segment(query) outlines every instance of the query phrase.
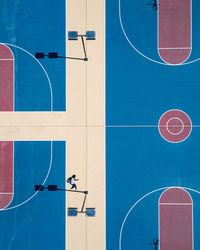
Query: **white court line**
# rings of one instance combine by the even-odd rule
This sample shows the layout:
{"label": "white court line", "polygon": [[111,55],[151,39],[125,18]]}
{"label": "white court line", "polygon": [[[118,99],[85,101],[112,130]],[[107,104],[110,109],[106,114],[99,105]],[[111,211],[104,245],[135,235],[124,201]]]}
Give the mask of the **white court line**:
{"label": "white court line", "polygon": [[4,61],[5,60],[10,61],[14,61],[14,59],[0,59],[0,61]]}
{"label": "white court line", "polygon": [[148,193],[143,196],[138,200],[134,203],[127,213],[122,223],[120,231],[119,240],[119,250],[122,250],[122,244],[121,246],[122,239],[122,235],[124,226],[129,215],[136,205],[141,202],[144,198],[156,192],[166,189],[171,188],[169,187],[162,187],[164,188],[159,188],[152,191]]}
{"label": "white court line", "polygon": [[190,205],[191,207],[192,203],[161,203],[158,205],[176,205],[174,206],[179,205]]}
{"label": "white court line", "polygon": [[4,192],[0,193],[0,195],[3,194],[15,194],[12,192]]}
{"label": "white court line", "polygon": [[[168,132],[169,133],[173,135],[179,135],[183,131],[185,126],[184,125],[183,121],[177,117],[173,117],[171,118],[167,121],[166,128]],[[171,120],[173,120],[174,119],[179,120],[181,123],[181,125],[172,125],[170,126],[168,125]],[[178,127],[176,128],[181,127],[181,130],[179,132],[175,133],[172,132],[168,129],[171,128],[175,128]]]}
{"label": "white court line", "polygon": [[[159,125],[161,126],[157,125],[108,125],[105,127],[110,128],[159,128],[157,127],[161,128],[164,127],[165,129],[166,125]],[[185,126],[177,125],[172,125],[167,127],[174,127],[172,128],[179,127],[200,127],[200,125],[183,125]]]}
{"label": "white court line", "polygon": [[171,47],[169,48],[157,48],[160,49],[166,50],[164,49],[168,50],[166,49],[173,49],[171,50],[175,49],[173,50],[178,49],[192,49],[192,47]]}

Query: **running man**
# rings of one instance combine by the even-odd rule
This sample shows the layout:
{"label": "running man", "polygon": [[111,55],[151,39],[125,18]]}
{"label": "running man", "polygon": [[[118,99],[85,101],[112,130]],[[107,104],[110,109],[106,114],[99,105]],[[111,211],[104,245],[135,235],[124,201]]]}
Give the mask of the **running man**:
{"label": "running man", "polygon": [[80,179],[76,179],[76,175],[73,175],[67,179],[67,183],[71,184],[71,189],[75,188],[76,191],[77,189],[77,185],[76,187],[75,181],[78,181]]}

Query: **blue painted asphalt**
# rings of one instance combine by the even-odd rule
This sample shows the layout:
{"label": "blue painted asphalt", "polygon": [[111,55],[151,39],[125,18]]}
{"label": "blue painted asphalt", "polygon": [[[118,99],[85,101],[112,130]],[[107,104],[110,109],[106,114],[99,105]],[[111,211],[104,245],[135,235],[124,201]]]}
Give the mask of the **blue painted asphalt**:
{"label": "blue painted asphalt", "polygon": [[[33,199],[21,206],[10,210],[0,211],[0,217],[1,221],[0,226],[0,248],[7,250],[27,249],[32,250],[36,249],[41,250],[46,249],[50,250],[59,249],[65,249],[65,192],[51,192],[45,191],[43,192],[39,192]],[[38,184],[42,184],[48,171],[49,167],[51,151],[51,143],[47,141],[33,142],[20,142],[22,141],[14,143],[14,165],[15,169],[14,198],[9,207],[17,206],[18,205],[25,201],[35,193],[34,189],[34,185]],[[65,187],[65,142],[53,142],[53,157],[52,168],[46,183],[46,185],[52,184],[56,184],[61,188]]]}
{"label": "blue painted asphalt", "polygon": [[[200,73],[199,69],[200,61],[189,65],[172,67],[151,62],[140,55],[133,49],[127,41],[122,31],[119,19],[118,1],[112,0],[107,2],[106,25],[106,124],[110,126],[131,125],[157,125],[161,115],[169,109],[181,109],[189,115],[194,125],[200,125],[200,87],[199,83]],[[183,186],[200,190],[199,186],[200,164],[199,152],[200,128],[193,128],[192,133],[186,141],[178,144],[170,144],[161,137],[156,127],[118,128],[108,127],[106,131],[106,158],[107,198],[106,202],[107,234],[107,250],[119,249],[119,241],[120,229],[125,216],[132,205],[145,194],[157,188],[168,186]],[[157,25],[156,14],[146,2],[126,0],[121,0],[121,13],[123,25],[130,40],[134,46],[147,56],[162,63],[157,52]],[[147,243],[151,241],[154,237],[158,237],[158,207],[158,194],[149,197],[133,212],[125,230],[122,250],[139,249],[143,250],[150,249]],[[200,3],[193,1],[193,51],[189,61],[200,57],[200,51],[199,44],[200,36],[198,7]],[[198,196],[194,205],[195,246],[198,246],[199,225]]]}
{"label": "blue painted asphalt", "polygon": [[[65,54],[65,33],[65,1],[61,0],[55,1],[51,0],[35,1],[24,1],[9,0],[11,1],[1,0],[0,21],[0,42],[16,45],[23,48],[34,55],[37,52],[58,52],[58,54],[64,56]],[[36,62],[31,57],[19,50],[11,47],[15,56],[15,111],[51,111],[50,92],[48,82],[44,74]],[[53,106],[53,111],[65,111],[66,109],[65,105],[66,101],[65,90],[65,59],[59,59],[52,60],[48,59],[42,59],[41,62],[45,68],[51,80],[53,91],[53,97],[54,101]]]}

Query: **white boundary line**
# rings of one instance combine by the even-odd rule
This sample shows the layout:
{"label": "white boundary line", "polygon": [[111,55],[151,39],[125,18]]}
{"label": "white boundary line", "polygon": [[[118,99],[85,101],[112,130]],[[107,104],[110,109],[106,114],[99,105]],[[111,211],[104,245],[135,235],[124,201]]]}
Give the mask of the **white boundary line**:
{"label": "white boundary line", "polygon": [[119,250],[122,250],[121,242],[122,240],[122,235],[124,226],[127,219],[129,215],[135,206],[139,203],[145,198],[150,195],[156,192],[169,188],[170,187],[162,187],[164,188],[160,188],[152,191],[148,193],[143,196],[137,201],[134,203],[127,213],[124,219],[120,230],[119,243]]}
{"label": "white boundary line", "polygon": [[[138,200],[134,203],[125,216],[121,226],[119,237],[119,250],[122,250],[122,246],[121,246],[123,230],[124,226],[129,215],[136,205],[140,203],[143,199],[152,194],[160,191],[169,189],[170,188],[179,188],[187,190],[194,192],[198,194],[200,194],[200,191],[195,190],[190,188],[185,187],[173,186],[169,187],[171,186],[167,187],[164,187],[156,189],[148,193],[143,196]],[[193,212],[192,214],[192,219],[193,217]],[[193,244],[194,246],[194,242],[193,240]]]}
{"label": "white boundary line", "polygon": [[[159,125],[161,126],[157,125],[107,125],[106,128],[155,128],[162,127],[166,127],[166,125]],[[200,125],[191,125],[193,126],[188,125],[184,125],[185,128],[189,127],[193,127],[198,128],[200,127]],[[173,126],[168,126],[171,127],[183,127],[179,125],[175,125]]]}
{"label": "white boundary line", "polygon": [[9,194],[14,194],[14,192],[4,192],[2,193],[1,191],[0,195],[2,195],[6,194],[4,195]]}
{"label": "white boundary line", "polygon": [[146,56],[142,53],[132,44],[127,35],[124,28],[121,15],[121,0],[119,0],[119,19],[122,31],[126,39],[133,49],[142,56],[148,60],[153,62],[156,63],[163,65],[168,65],[168,64],[154,60]]}
{"label": "white boundary line", "polygon": [[[14,59],[0,59],[0,61],[14,61]],[[8,46],[7,48],[9,48]]]}
{"label": "white boundary line", "polygon": [[179,47],[175,48],[171,47],[172,48],[157,48],[160,50],[172,50],[170,49],[174,50],[178,49],[182,50],[186,49],[190,49],[193,47]]}
{"label": "white boundary line", "polygon": [[183,206],[188,205],[186,206],[191,205],[193,204],[191,203],[159,203],[159,205],[168,205],[172,206],[170,205],[179,206],[179,205]]}

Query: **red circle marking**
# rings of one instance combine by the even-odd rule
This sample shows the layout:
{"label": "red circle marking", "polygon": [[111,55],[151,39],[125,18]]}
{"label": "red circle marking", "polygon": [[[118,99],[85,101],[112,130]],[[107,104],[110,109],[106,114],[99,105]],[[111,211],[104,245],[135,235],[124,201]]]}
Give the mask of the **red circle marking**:
{"label": "red circle marking", "polygon": [[179,134],[183,131],[184,127],[183,121],[180,119],[176,117],[173,117],[167,121],[166,127],[169,133],[174,135],[178,135]]}
{"label": "red circle marking", "polygon": [[188,115],[182,111],[180,110],[169,110],[162,115],[159,121],[158,128],[160,133],[163,138],[169,142],[176,143],[184,141],[190,134],[192,129],[192,124],[190,119]]}

